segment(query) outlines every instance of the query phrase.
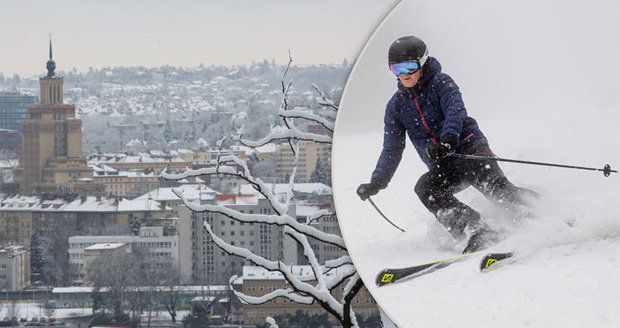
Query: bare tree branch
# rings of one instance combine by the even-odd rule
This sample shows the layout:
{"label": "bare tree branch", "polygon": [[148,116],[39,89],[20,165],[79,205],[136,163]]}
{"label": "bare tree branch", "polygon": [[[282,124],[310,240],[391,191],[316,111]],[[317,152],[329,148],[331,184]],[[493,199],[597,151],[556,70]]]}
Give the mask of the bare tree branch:
{"label": "bare tree branch", "polygon": [[331,132],[333,132],[334,127],[334,123],[323,117],[315,114],[304,111],[298,110],[289,110],[285,111],[280,111],[279,114],[280,116],[288,118],[297,118],[315,122],[321,125]]}
{"label": "bare tree branch", "polygon": [[334,101],[328,98],[316,84],[312,84],[315,89],[319,94],[322,99],[323,100],[318,103],[323,106],[328,107],[336,111],[338,111],[339,108],[335,105]]}

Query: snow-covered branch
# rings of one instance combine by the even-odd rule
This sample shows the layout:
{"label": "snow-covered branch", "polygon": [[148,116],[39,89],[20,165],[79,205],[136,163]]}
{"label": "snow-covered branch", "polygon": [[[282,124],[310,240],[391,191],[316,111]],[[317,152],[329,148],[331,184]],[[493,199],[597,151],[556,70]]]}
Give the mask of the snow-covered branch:
{"label": "snow-covered branch", "polygon": [[343,239],[339,236],[326,233],[315,228],[299,222],[291,216],[285,213],[277,215],[241,213],[223,205],[201,204],[198,202],[188,200],[184,195],[182,190],[173,188],[173,192],[180,198],[188,208],[195,212],[211,212],[218,213],[237,221],[247,223],[262,223],[280,226],[285,226],[290,228],[297,232],[305,234],[320,241],[346,249]]}
{"label": "snow-covered branch", "polygon": [[289,288],[287,289],[278,289],[274,291],[264,295],[260,296],[253,296],[247,295],[234,289],[233,284],[239,278],[235,275],[230,278],[229,282],[230,290],[243,302],[247,304],[257,305],[264,304],[274,299],[279,297],[283,297],[289,299],[294,302],[301,304],[305,304],[309,305],[314,303],[314,298],[307,296],[296,294],[294,290]]}
{"label": "snow-covered branch", "polygon": [[334,101],[328,98],[316,84],[313,84],[313,86],[317,92],[320,96],[322,100],[318,102],[320,103],[319,104],[323,106],[328,107],[336,111],[338,110],[338,107],[336,106]]}
{"label": "snow-covered branch", "polygon": [[238,141],[242,144],[249,147],[260,147],[275,141],[282,140],[294,140],[313,141],[319,143],[326,143],[331,144],[332,140],[331,136],[312,133],[306,132],[300,130],[295,127],[289,128],[276,127],[271,130],[269,134],[262,138],[258,140],[251,140],[243,138],[239,138]]}
{"label": "snow-covered branch", "polygon": [[330,217],[334,216],[334,215],[331,211],[324,209],[323,210],[319,210],[315,212],[310,215],[308,221],[307,219],[307,224],[309,225],[315,221],[318,221],[323,218]]}
{"label": "snow-covered branch", "polygon": [[333,133],[334,126],[335,124],[329,120],[319,115],[313,114],[313,113],[301,110],[292,110],[286,110],[288,111],[281,110],[279,113],[280,116],[290,118],[298,118],[316,122],[316,123],[320,124]]}

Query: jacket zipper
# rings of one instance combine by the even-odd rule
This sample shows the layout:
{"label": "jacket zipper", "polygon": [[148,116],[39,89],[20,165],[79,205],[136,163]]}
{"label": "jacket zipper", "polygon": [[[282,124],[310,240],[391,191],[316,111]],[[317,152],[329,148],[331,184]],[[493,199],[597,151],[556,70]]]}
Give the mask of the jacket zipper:
{"label": "jacket zipper", "polygon": [[426,131],[431,135],[433,144],[437,144],[438,142],[433,132],[430,128],[427,123],[424,115],[421,110],[418,102],[415,93],[411,93],[411,96],[415,106],[416,110],[418,113],[424,126]]}

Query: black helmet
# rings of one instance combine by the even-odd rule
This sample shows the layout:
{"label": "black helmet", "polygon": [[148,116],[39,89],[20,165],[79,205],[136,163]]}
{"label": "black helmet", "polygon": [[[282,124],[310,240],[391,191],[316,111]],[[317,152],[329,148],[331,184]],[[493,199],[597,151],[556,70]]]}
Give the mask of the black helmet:
{"label": "black helmet", "polygon": [[423,66],[428,56],[428,53],[426,45],[422,40],[414,36],[405,36],[398,39],[391,44],[388,54],[388,65],[390,64],[408,61],[418,61],[419,65]]}

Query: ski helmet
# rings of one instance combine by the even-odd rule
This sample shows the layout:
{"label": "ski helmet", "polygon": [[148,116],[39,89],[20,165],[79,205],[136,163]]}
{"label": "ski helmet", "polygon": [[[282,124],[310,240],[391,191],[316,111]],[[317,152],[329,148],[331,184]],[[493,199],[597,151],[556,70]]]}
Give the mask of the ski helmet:
{"label": "ski helmet", "polygon": [[420,67],[424,65],[428,56],[428,51],[425,43],[420,39],[414,36],[404,36],[393,42],[390,47],[388,53],[388,65],[390,64],[408,61],[416,61],[419,63]]}

